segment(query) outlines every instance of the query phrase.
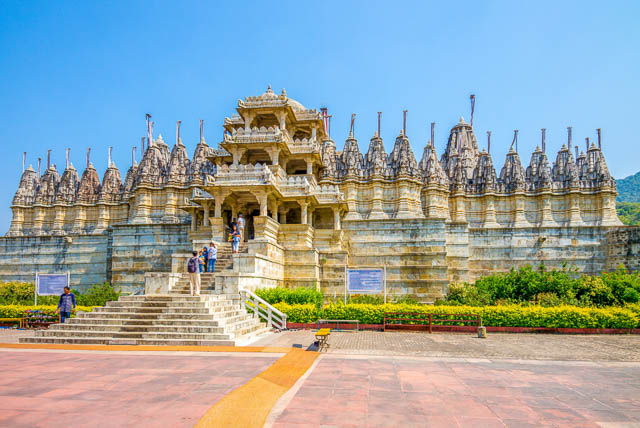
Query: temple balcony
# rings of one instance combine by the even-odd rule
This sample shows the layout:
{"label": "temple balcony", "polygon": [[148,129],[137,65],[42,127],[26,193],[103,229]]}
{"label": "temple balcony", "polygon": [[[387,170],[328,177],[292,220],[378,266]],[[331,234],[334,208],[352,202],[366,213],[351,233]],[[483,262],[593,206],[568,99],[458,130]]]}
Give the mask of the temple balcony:
{"label": "temple balcony", "polygon": [[206,187],[222,185],[238,186],[265,185],[276,185],[276,178],[271,170],[269,166],[258,163],[254,165],[249,164],[245,165],[239,164],[223,165],[219,167],[213,176],[209,175],[206,177],[205,184]]}
{"label": "temple balcony", "polygon": [[234,128],[231,135],[225,133],[223,144],[242,144],[265,143],[291,143],[292,141],[288,133],[282,131],[276,126],[274,127],[264,127],[248,129],[239,128],[237,129]]}

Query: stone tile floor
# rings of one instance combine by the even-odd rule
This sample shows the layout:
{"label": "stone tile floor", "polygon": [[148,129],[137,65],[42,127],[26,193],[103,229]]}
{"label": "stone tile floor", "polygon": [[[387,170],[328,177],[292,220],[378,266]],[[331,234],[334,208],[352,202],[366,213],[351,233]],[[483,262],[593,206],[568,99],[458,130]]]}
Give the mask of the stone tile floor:
{"label": "stone tile floor", "polygon": [[157,353],[84,352],[72,351],[55,352],[40,350],[27,352],[2,350],[0,357],[0,426],[16,428],[21,427],[117,427],[132,426],[155,427],[191,427],[214,403],[270,366],[280,356],[264,354],[220,355],[206,353],[195,353],[164,355]]}
{"label": "stone tile floor", "polygon": [[640,426],[640,363],[600,363],[520,361],[514,360],[439,361],[429,358],[343,356],[327,354],[320,361],[276,419],[273,428],[326,426],[331,427],[527,427],[553,426],[558,427]]}
{"label": "stone tile floor", "polygon": [[[330,347],[328,354],[402,355],[441,357],[502,358],[558,360],[617,361],[640,361],[640,335],[575,335],[553,334],[517,334],[489,333],[486,339],[478,339],[474,334],[464,333],[389,332],[368,331],[352,332],[339,332],[333,331],[329,339]],[[258,346],[289,346],[298,345],[306,348],[315,341],[313,330],[297,330],[268,336],[251,344]]]}

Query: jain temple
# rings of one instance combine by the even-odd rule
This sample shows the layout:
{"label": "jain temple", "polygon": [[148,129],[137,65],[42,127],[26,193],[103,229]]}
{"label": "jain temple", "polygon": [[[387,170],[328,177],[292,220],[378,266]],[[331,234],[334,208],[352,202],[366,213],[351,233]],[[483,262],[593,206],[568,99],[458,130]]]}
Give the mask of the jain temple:
{"label": "jain temple", "polygon": [[433,131],[422,153],[414,154],[404,128],[397,134],[391,153],[386,153],[378,129],[368,143],[359,145],[352,128],[341,152],[328,134],[326,110],[308,109],[282,92],[278,94],[269,88],[265,93],[238,101],[236,113],[224,119],[224,138],[215,148],[206,144],[202,134],[191,159],[177,133],[173,148],[153,132],[153,125],[147,117],[147,145],[138,164],[135,157],[123,176],[111,159],[102,179],[89,160],[81,173],[68,161],[62,174],[48,160],[43,174],[31,167],[25,168],[11,206],[13,216],[9,231],[0,240],[0,280],[33,281],[35,272],[70,272],[73,286],[80,288],[107,281],[130,291],[146,286],[169,290],[182,274],[191,251],[213,241],[226,244],[231,219],[243,213],[248,222],[240,254],[229,255],[212,279],[217,289],[234,291],[277,286],[319,287],[326,296],[343,295],[345,268],[386,267],[389,295],[411,294],[428,303],[446,293],[449,282],[466,281],[528,263],[558,267],[565,263],[589,274],[614,269],[622,263],[635,270],[640,264],[640,234],[637,228],[623,226],[616,215],[616,186],[603,157],[600,138],[579,148],[572,145],[570,128],[567,141],[547,153],[543,129],[541,144],[527,159],[517,153],[517,130],[509,153],[494,159],[487,150],[480,150],[472,124],[462,119],[450,130],[444,153],[436,154]]}

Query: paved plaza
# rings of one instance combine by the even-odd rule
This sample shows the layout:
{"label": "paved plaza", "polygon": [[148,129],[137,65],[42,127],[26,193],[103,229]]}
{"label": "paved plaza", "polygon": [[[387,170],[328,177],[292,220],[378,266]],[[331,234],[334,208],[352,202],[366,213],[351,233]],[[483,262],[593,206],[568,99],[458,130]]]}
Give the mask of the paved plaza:
{"label": "paved plaza", "polygon": [[[269,335],[252,344],[263,348],[238,348],[238,352],[224,352],[224,348],[206,348],[208,352],[182,351],[161,351],[87,350],[61,345],[59,350],[21,347],[17,344],[0,346],[0,427],[129,427],[245,426],[288,427],[527,427],[531,426],[580,427],[640,427],[640,336],[600,336],[513,334],[492,334],[484,341],[469,334],[377,332],[333,332],[329,351],[303,365],[285,362],[287,349],[297,350],[298,355],[313,353],[314,332],[301,330]],[[0,340],[5,343],[30,333],[2,330]]]}

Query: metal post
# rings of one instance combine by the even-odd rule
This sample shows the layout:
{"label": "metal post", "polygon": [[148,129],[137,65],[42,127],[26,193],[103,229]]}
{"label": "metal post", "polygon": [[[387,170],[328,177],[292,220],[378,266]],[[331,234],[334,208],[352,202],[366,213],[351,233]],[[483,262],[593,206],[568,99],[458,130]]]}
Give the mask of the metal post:
{"label": "metal post", "polygon": [[383,279],[384,291],[384,302],[386,305],[387,301],[387,276],[386,263],[384,266],[384,275]]}
{"label": "metal post", "polygon": [[378,121],[377,125],[378,125],[377,129],[378,133],[377,134],[380,139],[381,137],[381,116],[382,112],[377,112],[378,116]]}
{"label": "metal post", "polygon": [[347,291],[348,287],[347,283],[348,279],[347,271],[347,267],[345,264],[344,279],[344,288],[345,286],[344,295],[344,300],[345,306],[347,303]]}
{"label": "metal post", "polygon": [[470,94],[471,107],[471,111],[470,126],[473,127],[473,121],[475,106],[475,96],[473,93],[471,96]]}
{"label": "metal post", "polygon": [[487,153],[490,154],[491,135],[491,131],[487,131]]}
{"label": "metal post", "polygon": [[546,153],[546,129],[544,128],[541,129],[542,135],[542,152],[545,153]]}
{"label": "metal post", "polygon": [[203,119],[200,119],[200,141],[202,141],[204,140],[203,133],[203,121],[204,123]]}
{"label": "metal post", "polygon": [[26,156],[26,152],[23,152],[22,169],[23,174],[25,169]]}
{"label": "metal post", "polygon": [[356,114],[354,113],[352,113],[351,118],[350,131],[349,136],[353,137],[354,129],[354,123]]}
{"label": "metal post", "polygon": [[435,147],[434,134],[435,126],[435,122],[431,122],[431,143],[433,147]]}
{"label": "metal post", "polygon": [[601,128],[599,128],[597,129],[598,143],[598,148],[601,149]]}

